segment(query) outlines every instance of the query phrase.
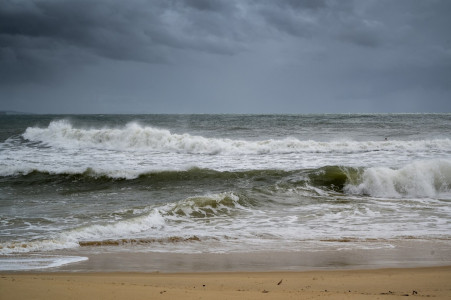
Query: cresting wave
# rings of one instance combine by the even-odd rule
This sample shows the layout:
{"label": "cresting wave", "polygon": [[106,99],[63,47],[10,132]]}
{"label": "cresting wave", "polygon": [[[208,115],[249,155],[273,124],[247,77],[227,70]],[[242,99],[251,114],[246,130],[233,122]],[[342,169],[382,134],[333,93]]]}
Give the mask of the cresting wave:
{"label": "cresting wave", "polygon": [[208,138],[186,134],[175,134],[167,130],[144,126],[134,122],[130,123],[120,128],[75,128],[68,120],[59,120],[50,122],[47,128],[28,127],[22,136],[26,139],[33,142],[40,142],[50,146],[66,148],[90,148],[125,151],[159,151],[196,154],[268,154],[301,153],[307,152],[312,153],[347,153],[381,151],[420,151],[432,148],[446,150],[451,148],[451,139],[440,139],[417,141],[367,141],[363,142],[351,141],[343,141],[321,142],[309,140],[304,141],[294,138],[286,138],[278,140],[270,139],[257,141],[237,140],[221,138]]}
{"label": "cresting wave", "polygon": [[[116,182],[126,180],[130,183],[137,182],[174,182],[192,180],[215,179],[223,180],[244,178],[261,177],[276,177],[281,178],[297,172],[295,171],[273,170],[226,171],[219,171],[194,167],[186,170],[162,171],[156,171],[141,173],[132,178],[118,176],[108,173],[98,172],[91,168],[86,169],[82,172],[72,171],[55,172],[41,171],[40,170],[20,171],[14,174],[0,175],[4,177],[10,177],[10,180],[15,181],[19,184],[22,180],[26,185],[43,183],[51,181],[58,183],[68,182],[72,183],[77,182],[86,182],[93,181],[97,183],[104,182]],[[337,168],[335,167],[325,167],[328,168]]]}

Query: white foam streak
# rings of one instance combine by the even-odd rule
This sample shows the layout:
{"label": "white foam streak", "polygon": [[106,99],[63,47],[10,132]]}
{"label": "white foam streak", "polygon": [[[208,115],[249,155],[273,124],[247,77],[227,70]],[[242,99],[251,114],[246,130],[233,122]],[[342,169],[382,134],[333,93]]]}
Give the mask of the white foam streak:
{"label": "white foam streak", "polygon": [[432,198],[440,196],[440,194],[446,194],[451,192],[451,160],[437,159],[438,160],[417,161],[407,165],[399,169],[393,169],[386,167],[374,167],[365,169],[358,181],[361,183],[355,184],[351,183],[344,187],[345,192],[356,194],[365,194],[377,197],[392,197],[396,198],[407,197],[428,197]]}

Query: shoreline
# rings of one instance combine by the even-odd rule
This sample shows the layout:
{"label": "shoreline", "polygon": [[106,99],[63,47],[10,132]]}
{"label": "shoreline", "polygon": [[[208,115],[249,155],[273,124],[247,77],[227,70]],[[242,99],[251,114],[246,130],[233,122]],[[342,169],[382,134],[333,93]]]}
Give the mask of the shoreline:
{"label": "shoreline", "polygon": [[144,248],[88,247],[47,252],[0,256],[0,273],[9,272],[19,273],[36,272],[48,273],[71,272],[75,273],[116,272],[129,272],[150,273],[154,272],[171,273],[222,272],[249,272],[290,271],[363,269],[399,268],[451,266],[451,242],[447,240],[413,240],[357,243],[347,242],[324,243],[320,246],[310,249],[306,248],[299,251],[260,251],[217,253],[201,253],[151,252]]}
{"label": "shoreline", "polygon": [[392,268],[357,270],[278,271],[262,272],[195,272],[181,273],[99,272],[88,273],[42,272],[0,273],[0,298],[9,299],[113,299],[122,299],[126,297],[133,299],[213,299],[298,299],[303,298],[318,299],[394,299],[407,296],[418,297],[434,297],[434,299],[449,299],[451,295],[451,266],[422,268]]}
{"label": "shoreline", "polygon": [[323,246],[296,252],[282,251],[271,251],[228,253],[191,253],[139,252],[140,248],[133,247],[133,253],[125,248],[105,247],[83,247],[76,249],[30,254],[22,257],[54,256],[58,258],[76,256],[89,259],[53,268],[23,271],[0,271],[0,299],[35,299],[39,300],[80,299],[216,299],[350,299],[392,299],[410,297],[431,297],[435,299],[451,299],[451,256],[449,240],[425,240],[410,239],[401,241],[369,242],[356,244],[352,242],[326,242]]}

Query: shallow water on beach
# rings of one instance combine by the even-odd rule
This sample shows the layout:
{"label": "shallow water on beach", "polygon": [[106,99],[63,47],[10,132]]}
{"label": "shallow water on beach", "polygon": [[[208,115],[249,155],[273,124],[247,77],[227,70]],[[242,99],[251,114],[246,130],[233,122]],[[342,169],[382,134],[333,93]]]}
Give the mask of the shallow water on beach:
{"label": "shallow water on beach", "polygon": [[416,240],[448,245],[451,240],[451,114],[405,114],[399,115],[94,115],[50,116],[32,115],[0,116],[0,270],[14,269],[14,260],[21,259],[21,270],[62,266],[81,261],[87,256],[109,253],[169,253],[178,254],[257,253],[276,251],[299,252],[393,249],[401,242]]}

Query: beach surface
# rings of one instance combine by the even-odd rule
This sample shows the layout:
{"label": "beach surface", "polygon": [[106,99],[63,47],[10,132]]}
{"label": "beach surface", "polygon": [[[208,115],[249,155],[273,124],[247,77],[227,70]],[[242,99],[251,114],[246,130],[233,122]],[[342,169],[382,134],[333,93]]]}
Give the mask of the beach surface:
{"label": "beach surface", "polygon": [[291,272],[234,272],[212,273],[52,273],[0,273],[0,299],[193,299],[384,299],[393,299],[409,297],[418,298],[451,299],[451,265],[442,267],[389,269],[357,270],[336,270]]}

